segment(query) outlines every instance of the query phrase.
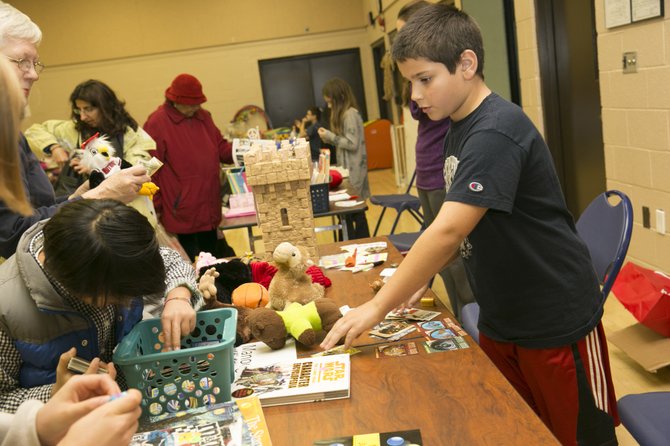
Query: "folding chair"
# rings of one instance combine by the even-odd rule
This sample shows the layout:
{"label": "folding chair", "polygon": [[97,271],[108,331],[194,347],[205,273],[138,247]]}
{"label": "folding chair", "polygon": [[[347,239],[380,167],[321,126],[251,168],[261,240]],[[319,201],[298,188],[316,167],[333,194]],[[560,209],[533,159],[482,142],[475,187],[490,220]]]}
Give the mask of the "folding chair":
{"label": "folding chair", "polygon": [[[601,305],[603,305],[622,266],[629,246],[632,231],[633,219],[633,212],[630,199],[622,192],[615,190],[611,190],[598,195],[583,212],[576,224],[576,228],[579,235],[586,244],[590,254],[595,271],[602,286],[601,295]],[[479,307],[477,303],[471,303],[464,306],[462,310],[463,329],[478,342],[479,338],[478,322],[479,314]],[[613,205],[608,201],[611,196],[616,196],[620,198],[619,202]]]}
{"label": "folding chair", "polygon": [[408,211],[419,224],[423,225],[423,216],[420,210],[421,205],[418,197],[410,194],[410,191],[414,183],[416,176],[416,170],[412,176],[409,184],[404,194],[371,195],[370,200],[371,203],[383,207],[374,231],[373,236],[377,235],[383,217],[388,207],[396,210],[397,215],[393,223],[390,234],[394,234],[396,228],[401,215],[403,211]]}
{"label": "folding chair", "polygon": [[637,394],[626,395],[618,400],[618,408],[620,417],[623,424],[628,431],[640,445],[647,446],[667,446],[670,442],[670,424],[668,416],[670,412],[670,392],[652,392]]}

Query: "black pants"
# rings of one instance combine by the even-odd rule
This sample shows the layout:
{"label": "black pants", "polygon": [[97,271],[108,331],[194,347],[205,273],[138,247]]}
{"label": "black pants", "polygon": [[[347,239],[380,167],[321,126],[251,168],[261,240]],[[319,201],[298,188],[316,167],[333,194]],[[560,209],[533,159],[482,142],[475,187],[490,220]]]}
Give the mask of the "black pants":
{"label": "black pants", "polygon": [[350,214],[346,217],[346,222],[348,234],[349,239],[358,239],[363,238],[370,237],[370,233],[367,220],[365,211],[361,211],[356,213]]}
{"label": "black pants", "polygon": [[214,230],[187,234],[177,234],[179,241],[189,258],[193,260],[198,256],[200,252],[208,252],[217,258],[234,257],[236,252],[226,243],[225,237],[220,239],[217,238],[217,229],[212,229]]}

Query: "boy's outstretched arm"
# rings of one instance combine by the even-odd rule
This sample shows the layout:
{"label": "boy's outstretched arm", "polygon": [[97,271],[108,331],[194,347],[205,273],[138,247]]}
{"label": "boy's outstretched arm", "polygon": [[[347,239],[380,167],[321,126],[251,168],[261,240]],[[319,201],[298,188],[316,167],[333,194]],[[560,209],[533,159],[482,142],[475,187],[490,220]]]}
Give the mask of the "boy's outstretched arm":
{"label": "boy's outstretched arm", "polygon": [[356,337],[382,320],[387,313],[409,298],[433,276],[456,254],[461,242],[474,228],[488,209],[457,202],[445,202],[435,220],[415,243],[388,283],[378,292],[374,298],[357,308],[350,311],[335,324],[321,344],[321,349],[331,349],[340,339],[345,338],[345,348],[349,347]]}

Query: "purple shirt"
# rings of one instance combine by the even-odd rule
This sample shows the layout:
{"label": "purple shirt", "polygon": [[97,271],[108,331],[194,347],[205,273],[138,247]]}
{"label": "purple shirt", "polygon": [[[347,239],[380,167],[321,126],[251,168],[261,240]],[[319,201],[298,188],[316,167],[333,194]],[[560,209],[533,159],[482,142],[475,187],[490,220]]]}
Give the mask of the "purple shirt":
{"label": "purple shirt", "polygon": [[444,139],[450,125],[450,119],[446,118],[438,121],[433,121],[424,113],[421,110],[414,101],[410,101],[410,110],[412,115],[418,122],[418,130],[416,146],[416,186],[421,189],[428,190],[445,189],[445,183],[443,175],[444,157]]}

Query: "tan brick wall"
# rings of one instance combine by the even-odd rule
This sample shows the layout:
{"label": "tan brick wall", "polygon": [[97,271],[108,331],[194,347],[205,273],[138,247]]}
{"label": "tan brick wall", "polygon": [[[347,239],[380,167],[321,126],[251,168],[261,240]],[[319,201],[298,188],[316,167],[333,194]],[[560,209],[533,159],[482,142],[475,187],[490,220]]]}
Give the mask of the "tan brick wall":
{"label": "tan brick wall", "polygon": [[[604,2],[596,0],[595,4],[601,96],[603,133],[606,167],[607,187],[620,189],[628,194],[633,201],[635,222],[632,241],[628,255],[629,260],[670,273],[670,234],[661,235],[653,231],[656,225],[655,209],[663,209],[670,219],[670,19],[660,18],[609,29],[605,28]],[[625,51],[637,51],[638,71],[632,74],[623,74],[622,58]],[[642,228],[642,206],[650,207],[651,229]],[[667,17],[669,2],[665,0],[665,9]]]}
{"label": "tan brick wall", "polygon": [[[655,232],[655,209],[664,209],[670,222],[670,19],[660,18],[609,29],[605,28],[604,2],[597,0],[595,4],[603,133],[607,187],[621,190],[628,194],[633,202],[635,222],[632,241],[628,255],[629,260],[670,273],[670,234],[662,235]],[[522,107],[542,133],[544,128],[537,45],[534,0],[515,0]],[[638,56],[638,73],[623,75],[622,59],[624,51],[636,51]],[[642,227],[642,205],[650,208],[651,230]],[[669,11],[670,0],[665,0],[665,11]]]}

